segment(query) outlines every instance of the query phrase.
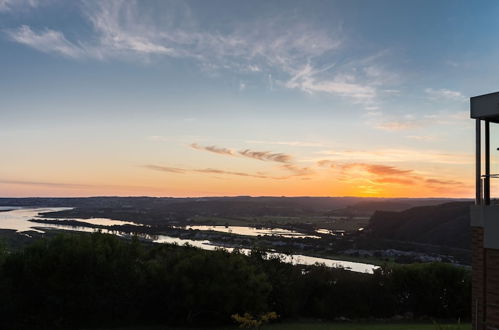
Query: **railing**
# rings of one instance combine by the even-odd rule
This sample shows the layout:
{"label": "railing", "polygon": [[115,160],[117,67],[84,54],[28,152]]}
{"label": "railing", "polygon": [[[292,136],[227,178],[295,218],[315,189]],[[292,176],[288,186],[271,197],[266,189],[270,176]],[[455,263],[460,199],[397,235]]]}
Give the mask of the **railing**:
{"label": "railing", "polygon": [[499,200],[495,199],[491,199],[490,194],[490,179],[499,179],[499,174],[488,174],[490,175],[484,174],[486,175],[481,175],[480,184],[480,195],[484,197],[480,201],[481,206],[482,205],[498,204]]}

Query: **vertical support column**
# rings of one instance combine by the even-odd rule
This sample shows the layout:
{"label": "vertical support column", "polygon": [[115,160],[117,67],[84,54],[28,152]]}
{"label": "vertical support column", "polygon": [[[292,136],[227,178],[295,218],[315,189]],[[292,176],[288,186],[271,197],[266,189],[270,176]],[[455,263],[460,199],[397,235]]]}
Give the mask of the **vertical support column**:
{"label": "vertical support column", "polygon": [[482,187],[481,178],[481,121],[480,119],[476,119],[476,194],[475,203],[476,205],[480,205],[482,200],[481,192]]}
{"label": "vertical support column", "polygon": [[487,119],[485,122],[485,169],[484,192],[484,204],[486,205],[490,205],[490,123]]}
{"label": "vertical support column", "polygon": [[484,266],[485,264],[485,252],[483,239],[484,235],[482,227],[472,227],[472,302],[472,330],[485,330],[485,299],[486,295],[485,270]]}
{"label": "vertical support column", "polygon": [[[490,123],[487,119],[485,122],[485,169],[484,192],[484,205],[490,205]],[[488,320],[488,307],[489,309],[488,300],[488,281],[489,279],[487,265],[487,250],[484,245],[483,250],[483,304],[484,308],[483,313],[483,324],[486,328]],[[484,231],[486,230],[484,227]]]}

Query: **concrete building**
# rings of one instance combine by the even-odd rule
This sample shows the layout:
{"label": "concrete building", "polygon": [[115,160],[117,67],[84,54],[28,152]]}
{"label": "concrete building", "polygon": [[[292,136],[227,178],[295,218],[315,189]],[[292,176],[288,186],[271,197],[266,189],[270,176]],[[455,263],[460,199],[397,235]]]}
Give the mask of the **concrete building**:
{"label": "concrete building", "polygon": [[499,174],[490,174],[490,124],[499,124],[499,92],[495,93],[472,97],[470,101],[471,118],[476,119],[476,191],[475,204],[471,209],[472,243],[472,322],[474,330],[486,330],[499,329],[499,204],[491,203],[490,187],[491,178],[499,178]]}

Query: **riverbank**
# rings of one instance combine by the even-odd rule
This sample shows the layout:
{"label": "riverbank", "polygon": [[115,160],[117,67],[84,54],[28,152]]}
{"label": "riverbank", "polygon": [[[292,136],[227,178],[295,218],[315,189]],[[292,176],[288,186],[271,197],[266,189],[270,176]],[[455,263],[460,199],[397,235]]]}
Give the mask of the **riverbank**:
{"label": "riverbank", "polygon": [[[26,208],[4,213],[0,223],[0,227],[6,224],[19,231],[18,235],[23,236],[16,239],[9,232],[7,242],[16,247],[23,246],[28,238],[39,238],[39,233],[52,234],[61,230],[68,231],[79,231],[92,232],[100,229],[105,233],[112,233],[124,238],[129,238],[136,235],[142,240],[160,243],[176,243],[180,245],[187,243],[203,249],[213,249],[217,248],[249,250],[256,248],[278,254],[294,263],[311,264],[317,262],[336,267],[342,267],[363,272],[374,267],[396,262],[395,258],[390,256],[384,256],[384,251],[367,255],[363,253],[347,253],[359,239],[358,235],[347,233],[342,233],[338,235],[312,232],[316,235],[305,234],[297,228],[289,229],[271,229],[263,227],[246,227],[222,226],[215,228],[211,226],[197,226],[147,225],[106,218],[56,218],[55,215],[75,211],[71,208]],[[447,261],[437,256],[428,261]],[[289,259],[294,255],[300,258]],[[44,217],[51,214],[50,218]]]}
{"label": "riverbank", "polygon": [[[3,214],[0,220],[0,227],[6,225],[8,229],[14,229],[18,232],[9,231],[5,233],[8,245],[18,248],[26,245],[26,240],[31,238],[36,239],[45,236],[49,236],[61,231],[72,232],[85,232],[90,233],[98,230],[107,233],[116,235],[123,239],[129,239],[136,236],[142,241],[150,243],[168,243],[182,245],[186,244],[206,250],[213,250],[220,248],[229,250],[238,249],[243,253],[247,254],[255,248],[264,251],[268,251],[270,256],[279,258],[293,264],[309,265],[320,263],[330,267],[342,268],[358,272],[372,273],[377,266],[360,262],[351,262],[328,258],[323,258],[311,255],[318,249],[316,245],[319,240],[314,238],[288,238],[275,235],[253,236],[240,235],[209,230],[186,229],[186,228],[166,225],[160,226],[136,225],[117,220],[112,220],[107,218],[75,219],[58,220],[54,219],[40,219],[40,215],[55,211],[68,210],[64,208],[28,208],[20,210],[14,210]],[[322,242],[327,246],[328,242]]]}

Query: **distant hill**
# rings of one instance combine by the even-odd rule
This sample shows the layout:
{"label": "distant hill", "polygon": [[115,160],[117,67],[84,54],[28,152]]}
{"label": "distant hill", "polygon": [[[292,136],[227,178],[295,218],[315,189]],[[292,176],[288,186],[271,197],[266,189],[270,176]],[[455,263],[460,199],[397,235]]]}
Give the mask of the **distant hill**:
{"label": "distant hill", "polygon": [[409,209],[414,207],[421,206],[437,205],[450,202],[464,201],[466,200],[447,199],[443,198],[427,199],[418,199],[414,198],[412,199],[406,198],[408,199],[388,199],[380,201],[362,201],[354,204],[348,207],[351,208],[360,210],[379,211],[401,211]]}
{"label": "distant hill", "polygon": [[414,207],[400,212],[388,211],[377,211],[372,215],[368,230],[369,236],[378,238],[413,242],[470,249],[470,221],[469,208],[472,202],[452,202],[438,205]]}
{"label": "distant hill", "polygon": [[79,198],[0,198],[0,206],[61,207],[72,207],[76,209],[59,213],[58,216],[73,217],[108,217],[113,219],[134,221],[149,224],[163,224],[169,222],[182,222],[194,216],[217,217],[249,217],[272,216],[300,217],[334,215],[360,215],[369,217],[377,210],[401,210],[416,206],[457,201],[450,199],[375,198],[345,197],[261,197],[238,196],[240,197],[203,197],[197,198],[141,197],[101,197]]}
{"label": "distant hill", "polygon": [[401,211],[420,206],[435,205],[452,202],[463,202],[469,200],[463,199],[437,198],[377,198],[375,199],[362,199],[344,208],[332,210],[327,213],[329,215],[334,215],[338,214],[342,215],[349,214],[353,216],[371,216],[376,211]]}
{"label": "distant hill", "polygon": [[183,198],[159,197],[98,197],[76,198],[0,198],[0,206],[26,206],[96,208],[119,208],[123,209],[176,211],[184,213],[224,213],[230,215],[289,215],[294,214],[298,215],[323,214],[336,210],[343,211],[347,209],[369,211],[369,215],[376,210],[399,210],[422,205],[432,205],[457,200],[447,199],[388,198],[338,197],[258,197],[241,196],[237,197],[205,197]]}

